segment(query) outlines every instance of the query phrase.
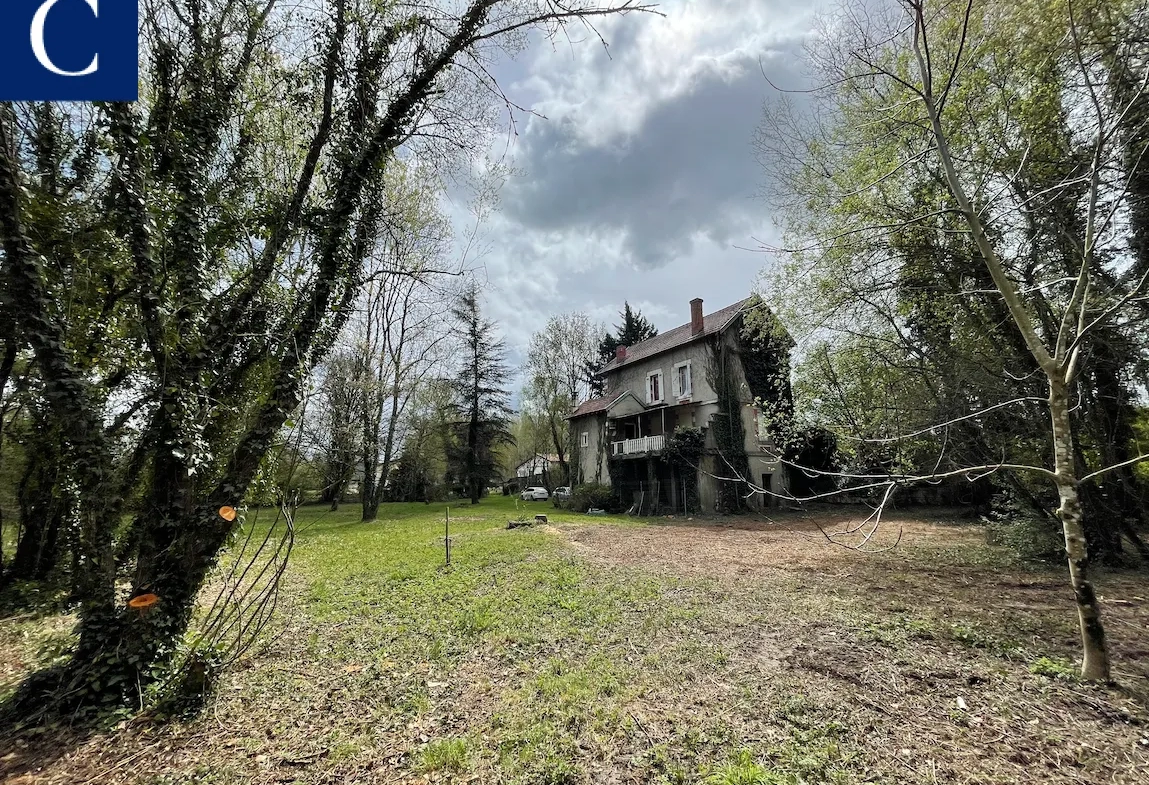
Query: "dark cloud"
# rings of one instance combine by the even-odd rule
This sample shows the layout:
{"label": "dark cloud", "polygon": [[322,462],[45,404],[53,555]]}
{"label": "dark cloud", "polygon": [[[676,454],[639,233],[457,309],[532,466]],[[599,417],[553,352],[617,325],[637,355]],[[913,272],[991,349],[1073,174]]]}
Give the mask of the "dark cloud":
{"label": "dark cloud", "polygon": [[[505,216],[527,228],[545,231],[621,232],[629,260],[644,268],[661,266],[692,251],[695,237],[702,235],[719,244],[746,242],[750,226],[761,224],[764,206],[753,198],[760,188],[763,174],[754,161],[751,143],[768,89],[757,56],[743,55],[722,64],[697,70],[686,89],[646,110],[637,131],[606,141],[587,142],[574,114],[558,119],[533,119],[516,150],[516,163],[524,175],[510,182],[504,194]],[[796,50],[762,58],[775,84],[796,81],[784,64],[798,60]],[[605,60],[605,68],[619,65]]]}

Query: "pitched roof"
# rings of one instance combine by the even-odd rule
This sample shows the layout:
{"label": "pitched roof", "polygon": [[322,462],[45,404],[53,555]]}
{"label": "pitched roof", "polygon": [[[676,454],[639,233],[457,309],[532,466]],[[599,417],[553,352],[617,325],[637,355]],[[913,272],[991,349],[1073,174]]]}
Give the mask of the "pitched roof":
{"label": "pitched roof", "polygon": [[[752,298],[746,298],[703,317],[703,330],[697,335],[692,334],[692,326],[689,322],[666,332],[627,348],[625,360],[613,359],[600,370],[600,375],[609,373],[629,364],[634,363],[681,346],[709,335],[721,332],[742,310]],[[585,403],[576,410],[576,417],[583,407],[600,399],[595,399]]]}
{"label": "pitched roof", "polygon": [[521,468],[529,464],[554,463],[560,463],[557,454],[549,454],[545,455],[540,453],[526,459],[514,467],[516,469]]}
{"label": "pitched roof", "polygon": [[604,396],[590,399],[582,403],[569,415],[567,419],[571,419],[589,414],[605,411],[612,403],[612,399]]}

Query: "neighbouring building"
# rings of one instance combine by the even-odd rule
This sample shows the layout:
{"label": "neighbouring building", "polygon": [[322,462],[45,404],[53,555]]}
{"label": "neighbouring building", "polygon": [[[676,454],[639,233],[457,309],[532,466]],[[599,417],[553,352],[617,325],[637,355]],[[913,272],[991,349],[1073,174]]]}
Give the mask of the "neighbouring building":
{"label": "neighbouring building", "polygon": [[513,468],[512,475],[504,484],[510,492],[520,491],[524,488],[534,486],[542,486],[550,489],[552,485],[560,481],[562,476],[562,466],[557,454],[536,454],[523,461]]}
{"label": "neighbouring building", "polygon": [[769,506],[787,487],[786,475],[775,448],[772,425],[792,412],[789,382],[789,354],[793,342],[762,300],[753,296],[704,316],[702,299],[690,301],[690,322],[636,345],[617,349],[616,357],[600,371],[606,394],[580,404],[568,418],[573,446],[571,464],[579,482],[609,483],[634,510],[643,514],[732,510],[740,497],[753,506]]}

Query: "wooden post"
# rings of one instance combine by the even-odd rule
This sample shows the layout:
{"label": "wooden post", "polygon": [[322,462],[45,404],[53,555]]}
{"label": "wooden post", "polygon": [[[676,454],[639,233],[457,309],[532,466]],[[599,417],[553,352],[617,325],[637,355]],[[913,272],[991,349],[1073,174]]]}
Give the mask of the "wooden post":
{"label": "wooden post", "polygon": [[445,541],[446,561],[446,565],[449,566],[451,562],[451,543],[449,533],[449,507],[446,508],[445,525]]}

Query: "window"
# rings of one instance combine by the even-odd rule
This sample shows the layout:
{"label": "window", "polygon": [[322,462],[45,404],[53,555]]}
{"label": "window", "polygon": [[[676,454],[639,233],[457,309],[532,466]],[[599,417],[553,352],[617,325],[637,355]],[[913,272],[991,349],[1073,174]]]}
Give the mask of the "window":
{"label": "window", "polygon": [[647,403],[659,403],[663,402],[662,387],[662,371],[658,371],[647,376]]}
{"label": "window", "polygon": [[777,503],[777,498],[773,492],[772,484],[773,473],[763,473],[761,476],[761,487],[766,493],[764,497],[765,504],[768,506],[775,506]]}
{"label": "window", "polygon": [[770,418],[767,412],[758,408],[754,408],[753,411],[755,418],[756,432],[757,440],[761,443],[766,443],[771,442],[770,429]]}
{"label": "window", "polygon": [[691,366],[689,361],[677,364],[674,368],[675,392],[676,397],[680,398],[688,398],[692,395],[691,372]]}
{"label": "window", "polygon": [[581,432],[580,440],[580,444],[583,448],[589,446],[589,432],[583,431],[585,432]]}

